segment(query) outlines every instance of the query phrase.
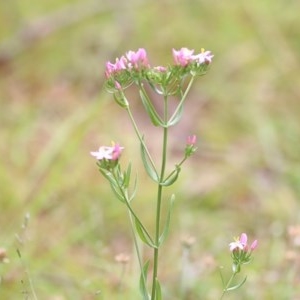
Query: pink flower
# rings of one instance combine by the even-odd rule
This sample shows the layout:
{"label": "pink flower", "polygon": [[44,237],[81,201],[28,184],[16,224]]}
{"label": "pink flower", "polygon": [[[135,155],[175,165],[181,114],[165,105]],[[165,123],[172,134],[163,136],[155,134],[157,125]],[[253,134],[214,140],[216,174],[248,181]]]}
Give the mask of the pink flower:
{"label": "pink flower", "polygon": [[128,67],[138,69],[140,66],[147,67],[149,66],[148,61],[146,50],[143,48],[139,48],[136,52],[132,51],[128,51],[126,54],[126,56],[128,60]]}
{"label": "pink flower", "polygon": [[167,71],[167,68],[163,66],[157,66],[153,68],[155,71],[162,72],[162,73]]}
{"label": "pink flower", "polygon": [[119,144],[115,144],[112,148],[113,148],[112,158],[110,159],[115,160],[117,160],[120,156],[124,147],[120,147],[120,145]]}
{"label": "pink flower", "polygon": [[247,236],[245,233],[242,233],[239,240],[241,244],[245,247],[247,244],[248,237]]}
{"label": "pink flower", "polygon": [[201,64],[205,63],[206,64],[210,64],[212,62],[212,58],[215,56],[210,52],[212,51],[206,51],[203,49],[201,49],[201,53],[192,56],[192,59],[198,63]]}
{"label": "pink flower", "polygon": [[[235,241],[230,243],[229,246],[230,251],[232,252],[239,249],[242,251],[247,252],[249,248],[247,242],[248,242],[248,238],[246,233],[242,233],[240,237],[235,239]],[[252,244],[251,243],[250,250],[251,252],[256,248],[258,243],[256,239]]]}
{"label": "pink flower", "polygon": [[111,160],[113,155],[113,147],[104,146],[100,146],[98,151],[93,151],[89,153],[97,159],[97,160],[101,160],[106,159]]}
{"label": "pink flower", "polygon": [[104,160],[102,159],[109,160],[116,160],[120,157],[121,153],[124,148],[119,146],[121,145],[112,143],[113,144],[111,147],[107,146],[101,146],[98,151],[93,151],[89,153],[96,158],[98,160]]}
{"label": "pink flower", "polygon": [[126,69],[127,67],[127,61],[125,57],[123,56],[119,59],[120,58],[116,58],[116,60],[114,64],[110,62],[107,62],[106,65],[106,69],[105,73],[107,79],[108,78],[113,74],[121,71]]}
{"label": "pink flower", "polygon": [[187,48],[182,48],[179,50],[172,49],[173,56],[175,64],[183,66],[183,67],[187,65],[193,60],[193,56],[194,50],[190,50]]}
{"label": "pink flower", "polygon": [[193,136],[189,136],[188,135],[187,140],[186,142],[188,146],[195,146],[196,142],[197,142],[197,138],[196,135],[191,135]]}

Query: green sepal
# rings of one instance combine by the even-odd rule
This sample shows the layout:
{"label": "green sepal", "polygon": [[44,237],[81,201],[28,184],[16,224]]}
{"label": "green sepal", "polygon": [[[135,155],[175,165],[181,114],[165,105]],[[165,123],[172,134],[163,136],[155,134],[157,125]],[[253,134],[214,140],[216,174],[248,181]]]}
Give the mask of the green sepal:
{"label": "green sepal", "polygon": [[141,271],[140,279],[139,281],[139,285],[140,291],[143,297],[143,300],[150,300],[150,295],[148,293],[146,285],[148,271],[149,265],[149,259],[144,265]]}
{"label": "green sepal", "polygon": [[235,261],[232,265],[232,269],[233,273],[239,273],[241,269],[241,265],[239,263],[235,263]]}
{"label": "green sepal", "polygon": [[157,278],[155,283],[156,285],[156,287],[155,300],[162,300],[162,296],[161,287],[159,282]]}
{"label": "green sepal", "polygon": [[173,184],[178,178],[179,174],[181,170],[181,168],[177,166],[176,167],[176,168],[164,181],[160,183],[160,185],[165,186],[169,186]]}
{"label": "green sepal", "polygon": [[247,275],[242,282],[234,286],[228,288],[224,291],[231,291],[235,290],[239,288],[246,282],[247,278]]}
{"label": "green sepal", "polygon": [[141,156],[144,167],[146,171],[150,178],[156,182],[157,183],[159,183],[159,177],[157,173],[157,172],[152,164],[149,159],[147,151],[146,151],[143,139],[141,141],[141,148],[140,146],[141,152]]}
{"label": "green sepal", "polygon": [[140,221],[135,217],[134,220],[135,227],[139,236],[142,241],[150,247],[153,248],[158,248],[152,240],[149,234],[142,225]]}
{"label": "green sepal", "polygon": [[159,246],[164,242],[168,235],[169,231],[171,217],[171,213],[173,208],[175,199],[175,195],[173,193],[170,199],[169,207],[167,216],[165,225],[162,233],[160,237],[159,238]]}
{"label": "green sepal", "polygon": [[164,123],[159,115],[156,110],[152,103],[146,94],[143,89],[139,89],[141,90],[139,91],[141,99],[145,109],[151,120],[154,126],[158,126],[165,127],[165,123]]}

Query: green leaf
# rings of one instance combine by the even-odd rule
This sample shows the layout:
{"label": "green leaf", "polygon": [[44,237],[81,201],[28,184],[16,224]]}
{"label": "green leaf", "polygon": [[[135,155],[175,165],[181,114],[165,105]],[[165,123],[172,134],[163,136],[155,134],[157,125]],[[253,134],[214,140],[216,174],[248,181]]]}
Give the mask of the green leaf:
{"label": "green leaf", "polygon": [[169,231],[170,222],[171,218],[171,214],[174,204],[175,199],[175,195],[173,193],[170,199],[170,202],[168,212],[166,221],[163,232],[159,238],[159,246],[163,243],[168,235]]}
{"label": "green leaf", "polygon": [[123,195],[117,182],[113,176],[111,172],[107,171],[106,169],[100,168],[99,169],[100,171],[107,180],[109,181],[111,188],[113,192],[117,198],[119,200],[124,203],[126,200],[125,198],[124,200],[124,195]]}
{"label": "green leaf", "polygon": [[140,291],[143,297],[143,300],[150,300],[150,297],[147,290],[146,284],[148,271],[149,265],[149,260],[148,260],[143,267],[140,277],[139,285]]}
{"label": "green leaf", "polygon": [[131,164],[130,162],[127,169],[124,173],[124,179],[123,184],[125,188],[128,188],[130,182],[131,170]]}
{"label": "green leaf", "polygon": [[146,151],[144,143],[142,138],[141,144],[141,148],[140,146],[141,152],[141,156],[144,167],[146,171],[150,178],[156,182],[157,183],[159,183],[159,177],[154,167],[150,161],[148,155],[147,151]]}
{"label": "green leaf", "polygon": [[159,282],[156,278],[156,288],[155,299],[158,300],[162,300],[162,296],[161,287]]}
{"label": "green leaf", "polygon": [[177,124],[180,120],[182,116],[183,112],[183,101],[177,108],[175,113],[174,113],[170,119],[167,124],[167,127],[173,126]]}
{"label": "green leaf", "polygon": [[231,291],[235,290],[239,288],[246,282],[247,278],[247,275],[242,282],[234,286],[227,288],[226,291]]}
{"label": "green leaf", "polygon": [[146,244],[152,248],[157,248],[157,246],[155,245],[147,231],[146,231],[139,220],[135,217],[134,219],[134,223],[138,234],[141,240]]}
{"label": "green leaf", "polygon": [[160,183],[160,185],[165,186],[169,186],[173,184],[178,178],[179,172],[180,174],[181,168],[177,166],[176,167],[176,168],[164,181]]}
{"label": "green leaf", "polygon": [[132,193],[129,199],[127,200],[130,202],[133,200],[136,194],[137,186],[137,176],[136,176],[133,189]]}
{"label": "green leaf", "polygon": [[155,109],[155,108],[142,88],[141,87],[139,94],[140,92],[140,96],[145,109],[150,118],[152,123],[156,126],[166,127],[164,126],[166,125],[163,121]]}
{"label": "green leaf", "polygon": [[110,185],[112,189],[113,192],[117,198],[119,200],[124,203],[126,202],[126,198],[125,200],[124,195],[120,189],[120,187],[118,185],[110,183]]}
{"label": "green leaf", "polygon": [[114,99],[117,103],[118,104],[123,108],[125,108],[129,106],[129,104],[127,100],[124,96],[123,94],[119,93],[115,93],[113,94],[114,98]]}

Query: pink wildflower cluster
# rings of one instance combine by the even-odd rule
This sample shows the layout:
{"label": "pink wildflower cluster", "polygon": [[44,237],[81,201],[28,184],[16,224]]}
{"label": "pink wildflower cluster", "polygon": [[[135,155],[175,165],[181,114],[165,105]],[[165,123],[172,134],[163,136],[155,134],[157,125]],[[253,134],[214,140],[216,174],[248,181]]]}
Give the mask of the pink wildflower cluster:
{"label": "pink wildflower cluster", "polygon": [[110,147],[108,146],[101,146],[98,151],[94,151],[90,152],[90,154],[100,161],[105,160],[114,160],[112,161],[118,160],[118,159],[120,156],[124,147],[122,147],[118,144],[112,144],[114,145]]}
{"label": "pink wildflower cluster", "polygon": [[196,62],[199,65],[204,63],[206,64],[210,64],[214,55],[212,55],[211,51],[206,51],[203,49],[200,50],[202,51],[198,54],[194,55],[194,50],[190,50],[187,48],[182,48],[179,50],[172,49],[173,54],[173,58],[176,65],[179,65],[183,67],[187,66],[188,64]]}
{"label": "pink wildflower cluster", "polygon": [[238,250],[240,250],[246,252],[250,251],[251,252],[256,248],[258,243],[257,240],[254,240],[250,246],[249,248],[248,243],[248,238],[246,233],[242,233],[240,237],[235,240],[235,241],[230,243],[229,246],[231,252]]}
{"label": "pink wildflower cluster", "polygon": [[106,90],[115,94],[117,102],[122,106],[127,106],[127,103],[123,103],[123,91],[133,83],[140,84],[142,80],[146,80],[157,93],[161,94],[163,93],[174,94],[179,91],[178,87],[180,86],[182,79],[188,75],[197,76],[205,74],[209,64],[211,64],[213,56],[211,51],[205,51],[203,48],[199,54],[194,54],[194,50],[190,50],[187,48],[182,48],[179,50],[172,49],[174,61],[173,65],[167,66],[156,66],[152,67],[149,63],[147,53],[144,48],[140,48],[136,51],[129,51],[120,57],[113,62],[107,61],[105,70],[106,84]]}
{"label": "pink wildflower cluster", "polygon": [[132,51],[128,51],[126,54],[121,57],[116,59],[115,63],[108,62],[106,63],[106,67],[105,74],[106,78],[109,78],[110,76],[123,71],[124,70],[129,70],[134,69],[138,70],[141,68],[148,68],[149,66],[146,50],[143,48],[139,48],[136,52]]}

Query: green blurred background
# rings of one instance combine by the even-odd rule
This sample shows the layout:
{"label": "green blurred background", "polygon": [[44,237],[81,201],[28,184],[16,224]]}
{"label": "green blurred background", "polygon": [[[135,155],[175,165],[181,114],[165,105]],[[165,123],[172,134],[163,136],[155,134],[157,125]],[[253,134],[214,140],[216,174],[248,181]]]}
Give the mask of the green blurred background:
{"label": "green blurred background", "polygon": [[[140,299],[137,290],[138,270],[132,247],[131,236],[126,210],[113,196],[107,183],[101,176],[88,152],[114,140],[126,146],[121,163],[133,162],[134,172],[139,173],[138,190],[135,207],[148,227],[153,223],[154,187],[144,174],[138,155],[138,143],[125,113],[103,89],[105,62],[130,50],[146,47],[152,65],[172,63],[171,48],[187,47],[199,52],[202,47],[213,52],[215,56],[210,70],[207,75],[197,80],[191,92],[182,122],[173,129],[170,147],[171,162],[179,161],[188,134],[198,134],[199,150],[182,169],[181,179],[172,190],[167,190],[166,198],[173,192],[177,195],[169,240],[162,249],[160,278],[164,287],[165,299],[218,299],[222,289],[218,266],[224,266],[224,277],[230,274],[231,263],[228,243],[243,231],[252,239],[256,238],[260,241],[253,263],[246,267],[240,278],[248,274],[247,284],[236,293],[228,295],[226,299],[300,299],[299,248],[300,148],[300,59],[300,2],[296,0],[212,1],[189,0],[136,1],[1,0],[0,5],[0,205],[0,246],[6,249],[8,261],[0,264],[0,299]],[[142,108],[136,95],[132,94],[132,107],[154,153],[157,145],[157,134],[144,119]],[[122,290],[117,289],[122,268],[113,257],[122,252],[129,254],[131,258],[125,270],[125,278]],[[187,263],[183,254],[182,239],[185,235],[196,238]],[[145,258],[151,253],[145,248]]]}

